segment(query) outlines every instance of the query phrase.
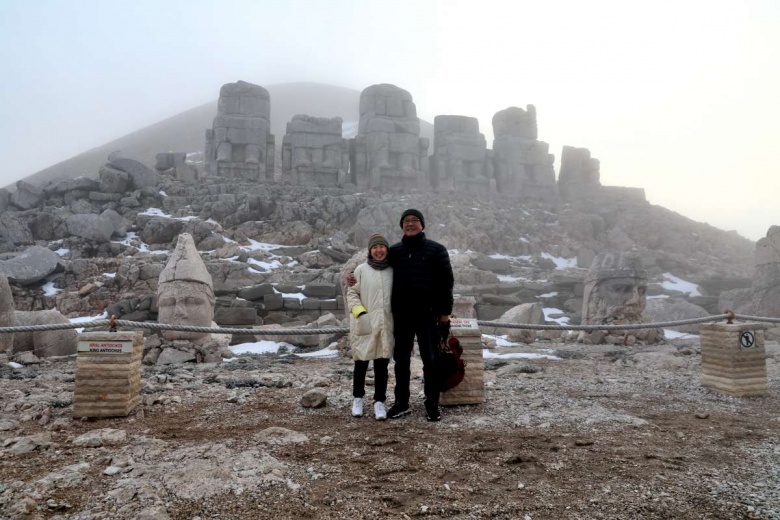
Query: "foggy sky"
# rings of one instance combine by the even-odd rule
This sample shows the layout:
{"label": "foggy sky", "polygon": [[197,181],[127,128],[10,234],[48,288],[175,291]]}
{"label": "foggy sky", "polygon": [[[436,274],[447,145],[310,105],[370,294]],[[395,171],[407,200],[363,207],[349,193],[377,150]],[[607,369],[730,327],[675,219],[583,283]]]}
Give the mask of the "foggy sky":
{"label": "foggy sky", "polygon": [[586,147],[601,161],[602,184],[644,187],[649,201],[724,229],[733,229],[754,240],[763,236],[770,225],[780,224],[780,172],[775,159],[780,117],[780,3],[774,0],[500,1],[326,1],[72,0],[0,1],[0,186],[192,107],[216,99],[221,84],[241,79],[262,85],[302,81],[329,83],[361,90],[374,83],[390,82],[412,92],[420,117],[432,122],[436,114],[457,114],[479,117],[481,130],[492,143],[491,117],[508,106],[536,105],[540,139],[549,143],[558,168],[562,145]]}

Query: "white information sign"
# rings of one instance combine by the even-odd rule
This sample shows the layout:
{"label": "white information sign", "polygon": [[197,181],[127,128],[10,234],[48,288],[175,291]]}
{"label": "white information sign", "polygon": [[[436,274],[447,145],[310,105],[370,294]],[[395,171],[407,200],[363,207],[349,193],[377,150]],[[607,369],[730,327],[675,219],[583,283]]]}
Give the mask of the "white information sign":
{"label": "white information sign", "polygon": [[477,320],[475,319],[455,318],[451,318],[450,323],[451,329],[471,329],[478,330]]}
{"label": "white information sign", "polygon": [[77,351],[82,352],[102,354],[128,354],[133,352],[133,341],[98,341],[80,340],[78,342]]}

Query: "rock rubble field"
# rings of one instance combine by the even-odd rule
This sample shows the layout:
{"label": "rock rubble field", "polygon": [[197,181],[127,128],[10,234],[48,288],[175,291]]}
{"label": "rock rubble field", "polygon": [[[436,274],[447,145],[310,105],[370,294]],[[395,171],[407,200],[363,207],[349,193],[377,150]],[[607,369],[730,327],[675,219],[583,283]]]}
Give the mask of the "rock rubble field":
{"label": "rock rubble field", "polygon": [[63,519],[414,518],[502,519],[595,518],[623,519],[780,518],[780,344],[766,342],[769,397],[740,399],[701,388],[698,336],[690,335],[663,344],[619,348],[609,345],[568,345],[555,350],[549,342],[495,348],[495,337],[482,336],[492,355],[485,358],[485,404],[444,408],[442,423],[425,421],[419,357],[414,362],[412,415],[383,422],[350,416],[352,361],[343,357],[300,357],[292,353],[241,355],[223,364],[192,364],[143,367],[142,404],[127,418],[72,420],[75,359],[46,359],[40,365],[0,368],[0,519]]}

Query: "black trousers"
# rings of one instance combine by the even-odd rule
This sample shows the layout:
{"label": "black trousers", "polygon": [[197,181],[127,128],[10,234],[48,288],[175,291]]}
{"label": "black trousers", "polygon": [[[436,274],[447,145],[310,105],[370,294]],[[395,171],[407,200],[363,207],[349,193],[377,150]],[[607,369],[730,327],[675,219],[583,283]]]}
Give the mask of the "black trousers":
{"label": "black trousers", "polygon": [[[374,385],[374,402],[385,402],[388,379],[388,367],[390,359],[382,358],[378,358],[373,361],[375,378]],[[353,383],[353,397],[360,398],[364,397],[365,393],[365,382],[369,361],[355,360],[354,364]]]}
{"label": "black trousers", "polygon": [[396,403],[409,404],[410,394],[410,364],[415,336],[423,364],[424,390],[427,405],[438,405],[440,388],[439,376],[436,367],[439,334],[437,317],[432,316],[410,317],[397,316],[395,320],[395,326],[394,330],[395,340],[394,356],[395,382],[394,394]]}

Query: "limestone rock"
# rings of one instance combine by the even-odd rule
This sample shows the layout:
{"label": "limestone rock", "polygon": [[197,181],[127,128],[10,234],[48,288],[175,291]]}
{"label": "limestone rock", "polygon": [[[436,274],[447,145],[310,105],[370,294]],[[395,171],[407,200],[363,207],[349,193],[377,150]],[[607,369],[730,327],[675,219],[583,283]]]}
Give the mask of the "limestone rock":
{"label": "limestone rock", "polygon": [[11,203],[23,210],[32,209],[40,205],[44,198],[42,190],[24,181],[18,181],[16,184],[16,189],[11,196]]}
{"label": "limestone rock", "polygon": [[[194,362],[196,359],[194,352],[184,351],[169,347],[162,350],[156,361],[156,365],[163,365],[180,364],[190,362]],[[164,331],[167,332],[176,332],[174,331]]]}
{"label": "limestone rock", "polygon": [[104,193],[123,193],[130,191],[131,183],[131,177],[127,172],[114,168],[109,165],[105,165],[99,169],[100,183],[100,191]]}
{"label": "limestone rock", "polygon": [[[77,347],[77,332],[73,329],[66,329],[62,330],[52,330],[14,333],[14,351],[18,353],[28,351],[32,352],[39,357],[66,356],[75,354]],[[14,311],[16,326],[46,325],[71,323],[58,310],[45,310],[43,311]]]}
{"label": "limestone rock", "polygon": [[147,244],[169,244],[180,234],[185,224],[178,220],[160,217],[156,217],[149,220],[144,227],[140,234],[140,238]]}
{"label": "limestone rock", "polygon": [[115,226],[111,218],[106,218],[101,215],[89,214],[76,214],[67,217],[66,222],[67,228],[69,233],[74,236],[78,236],[99,243],[106,243],[110,241],[112,235],[115,231]]}
{"label": "limestone rock", "polygon": [[0,261],[0,275],[7,277],[10,282],[20,285],[29,285],[40,281],[56,270],[60,263],[60,259],[58,255],[49,249],[41,246],[33,246],[28,248],[8,261]]}
{"label": "limestone rock", "polygon": [[8,243],[15,246],[22,245],[30,245],[34,243],[33,235],[26,222],[10,214],[3,212],[0,216],[0,241]]}
{"label": "limestone rock", "polygon": [[305,435],[299,432],[285,428],[279,427],[269,427],[255,434],[253,437],[257,442],[265,444],[281,445],[292,444],[299,444],[309,442],[309,438]]}
{"label": "limestone rock", "polygon": [[125,430],[106,428],[91,431],[81,435],[73,440],[73,445],[81,447],[95,448],[105,446],[113,446],[123,444],[127,441],[127,434]]}
{"label": "limestone rock", "polygon": [[[644,313],[645,320],[650,322],[673,321],[705,317],[710,315],[706,310],[694,304],[678,298],[653,298],[647,300],[647,304]],[[690,324],[671,328],[681,332],[698,333],[702,324]]]}
{"label": "limestone rock", "polygon": [[133,189],[141,189],[147,187],[152,187],[156,186],[158,179],[158,175],[156,172],[137,160],[119,156],[110,160],[109,164],[112,168],[128,173]]}
{"label": "limestone rock", "polygon": [[310,390],[303,394],[300,401],[301,405],[305,408],[320,408],[326,406],[327,396],[320,388],[316,388]]}

